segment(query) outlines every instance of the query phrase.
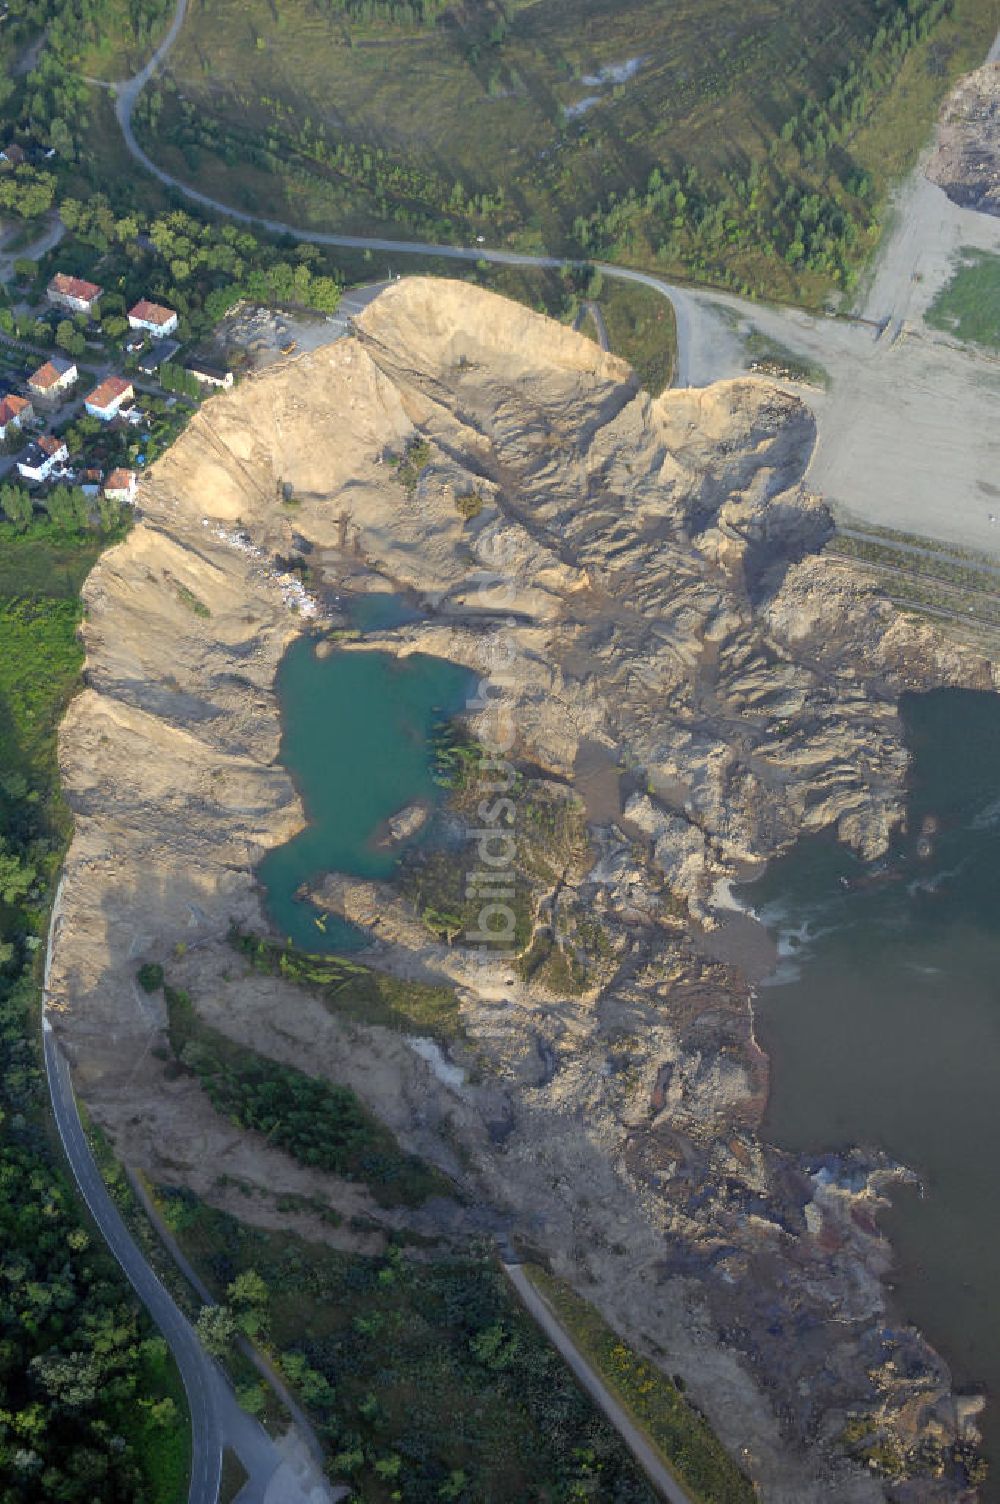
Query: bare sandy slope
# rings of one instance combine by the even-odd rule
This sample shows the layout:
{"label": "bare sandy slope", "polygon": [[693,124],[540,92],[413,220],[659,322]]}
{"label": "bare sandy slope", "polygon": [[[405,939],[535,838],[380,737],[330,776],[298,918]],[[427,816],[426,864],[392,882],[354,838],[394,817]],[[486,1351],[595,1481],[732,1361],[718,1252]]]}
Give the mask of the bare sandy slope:
{"label": "bare sandy slope", "polygon": [[[59,742],[64,784],[76,816],[52,975],[53,1004],[83,1098],[127,1158],[251,1219],[370,1248],[389,1224],[450,1237],[500,1226],[525,1237],[691,1389],[733,1449],[747,1446],[765,1498],[782,1504],[879,1499],[881,1487],[834,1446],[848,1412],[861,1408],[886,1435],[950,1446],[960,1429],[945,1369],[914,1333],[886,1334],[883,1247],[870,1220],[881,1167],[858,1158],[828,1187],[757,1139],[767,1066],[754,1042],[743,976],[706,956],[693,915],[708,919],[714,882],[783,848],[800,830],[831,827],[865,854],[881,852],[901,814],[905,756],[894,702],[903,688],[946,682],[992,685],[992,669],[903,621],[845,566],[820,556],[830,517],[801,484],[816,445],[814,418],[796,398],[755,380],[647,398],[626,366],[568,330],[467,285],[416,279],[393,286],[361,315],[358,334],[212,400],[142,485],[142,522],[97,565],[86,587],[87,688],[71,706]],[[338,900],[362,922],[380,919],[378,965],[456,986],[468,1043],[455,1053],[478,1077],[449,1087],[402,1035],[345,1023],[310,994],[247,972],[225,940],[230,921],[265,927],[252,870],[261,852],[299,828],[302,809],[276,759],[279,729],[272,679],[283,648],[304,623],[289,608],[293,588],[266,561],[304,549],[328,582],[411,586],[433,614],[385,639],[392,652],[434,651],[476,668],[502,691],[525,762],[569,781],[584,742],[641,772],[622,827],[604,818],[589,831],[589,853],[545,900],[591,918],[604,934],[603,964],[583,993],[568,995],[434,942],[395,892],[341,883]],[[273,1057],[353,1086],[401,1137],[464,1184],[468,1201],[386,1213],[364,1191],[309,1171],[216,1116],[191,1075],[165,1070],[162,1011],[135,984],[137,958],[158,958],[209,1024]],[[281,1193],[317,1198],[347,1215],[341,1229],[277,1206]],[[410,489],[387,459],[420,434],[431,457]],[[955,1488],[922,1473],[913,1499],[954,1499]],[[475,488],[485,505],[468,525],[455,502]]]}

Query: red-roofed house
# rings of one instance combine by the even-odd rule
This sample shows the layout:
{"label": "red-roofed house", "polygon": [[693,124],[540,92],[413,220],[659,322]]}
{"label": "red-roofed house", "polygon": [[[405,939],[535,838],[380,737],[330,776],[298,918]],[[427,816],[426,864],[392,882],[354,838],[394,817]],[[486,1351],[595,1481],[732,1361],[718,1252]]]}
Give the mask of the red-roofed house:
{"label": "red-roofed house", "polygon": [[101,287],[86,280],[62,273],[57,273],[50,282],[47,289],[47,298],[50,303],[67,309],[73,312],[93,313],[95,306],[103,291]]}
{"label": "red-roofed house", "polygon": [[17,464],[17,468],[22,478],[34,482],[41,482],[47,479],[52,471],[59,465],[65,464],[68,460],[68,447],[60,437],[45,434],[34,443],[30,444]]}
{"label": "red-roofed house", "polygon": [[4,442],[12,432],[18,430],[23,422],[32,419],[33,411],[30,401],[17,395],[9,395],[0,400],[0,442]]}
{"label": "red-roofed house", "polygon": [[85,408],[87,413],[104,421],[109,421],[117,415],[124,404],[134,399],[134,390],[132,384],[125,379],[117,376],[109,376],[85,397]]}
{"label": "red-roofed house", "polygon": [[129,469],[120,468],[112,470],[103,486],[103,495],[110,499],[131,504],[135,499],[137,484],[137,475],[135,471]]}
{"label": "red-roofed house", "polygon": [[36,370],[28,379],[28,387],[35,395],[45,398],[53,397],[71,387],[78,378],[78,369],[73,361],[60,357],[53,357]]}
{"label": "red-roofed house", "polygon": [[178,327],[178,316],[175,311],[162,305],[155,304],[146,299],[142,299],[129,311],[128,318],[130,326],[134,329],[148,332],[154,338],[161,338],[172,334]]}
{"label": "red-roofed house", "polygon": [[10,166],[15,167],[23,164],[26,159],[26,155],[23,149],[15,143],[7,146],[0,152],[0,163],[4,163]]}

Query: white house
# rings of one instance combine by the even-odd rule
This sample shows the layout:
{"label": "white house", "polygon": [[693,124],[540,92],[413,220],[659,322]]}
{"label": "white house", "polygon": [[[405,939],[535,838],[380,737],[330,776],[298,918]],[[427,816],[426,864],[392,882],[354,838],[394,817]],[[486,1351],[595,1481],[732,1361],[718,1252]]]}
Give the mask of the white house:
{"label": "white house", "polygon": [[117,415],[124,404],[134,399],[134,390],[132,384],[124,378],[110,375],[85,397],[85,408],[87,413],[104,421],[110,421]]}
{"label": "white house", "polygon": [[47,298],[50,303],[67,309],[72,312],[80,312],[92,315],[103,289],[92,282],[63,273],[57,273],[48,284]]}
{"label": "white house", "polygon": [[52,398],[72,387],[78,378],[78,368],[73,361],[55,355],[29,376],[27,384],[30,390],[39,398]]}
{"label": "white house", "polygon": [[133,503],[135,498],[137,485],[137,475],[135,471],[129,469],[117,468],[110,473],[103,487],[103,493],[105,497],[125,503]]}
{"label": "white house", "polygon": [[33,411],[30,401],[15,394],[11,394],[0,399],[0,443],[4,441],[21,427],[22,423],[33,418]]}
{"label": "white house", "polygon": [[26,480],[37,483],[46,480],[56,467],[67,462],[69,457],[68,449],[64,441],[56,436],[44,435],[35,442],[29,445],[17,463],[18,472]]}
{"label": "white house", "polygon": [[230,389],[234,382],[234,375],[231,369],[219,367],[197,359],[192,359],[186,363],[186,370],[197,379],[200,383],[225,389]]}
{"label": "white house", "polygon": [[128,313],[129,324],[133,329],[147,332],[154,338],[162,338],[171,334],[178,328],[178,316],[175,311],[164,306],[153,303],[146,299],[141,299]]}

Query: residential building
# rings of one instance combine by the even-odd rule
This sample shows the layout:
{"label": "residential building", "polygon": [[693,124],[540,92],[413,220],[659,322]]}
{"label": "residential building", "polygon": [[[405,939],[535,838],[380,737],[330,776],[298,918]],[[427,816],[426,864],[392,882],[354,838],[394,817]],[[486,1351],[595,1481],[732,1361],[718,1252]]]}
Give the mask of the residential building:
{"label": "residential building", "polygon": [[58,272],[50,282],[47,289],[47,298],[50,303],[75,313],[80,312],[92,315],[103,291],[101,287],[84,279]]}
{"label": "residential building", "polygon": [[17,395],[8,395],[0,399],[0,442],[5,442],[11,434],[19,430],[23,422],[30,420],[33,416],[33,410],[30,401]]}
{"label": "residential building", "polygon": [[45,435],[29,445],[17,463],[17,468],[22,478],[34,483],[42,482],[49,478],[54,470],[68,461],[68,448],[63,440],[53,435]]}
{"label": "residential building", "polygon": [[225,389],[232,388],[234,381],[234,375],[231,369],[221,367],[196,359],[187,361],[185,369],[189,372],[201,383]]}
{"label": "residential building", "polygon": [[169,361],[180,348],[179,341],[167,338],[156,340],[148,351],[139,355],[136,365],[138,371],[143,374],[151,376],[155,375],[161,365]]}
{"label": "residential building", "polygon": [[78,478],[78,482],[85,496],[89,499],[96,498],[100,493],[105,473],[99,468],[87,468],[82,471]]}
{"label": "residential building", "polygon": [[117,468],[110,473],[103,487],[103,495],[110,499],[130,504],[134,502],[137,486],[137,473],[130,469]]}
{"label": "residential building", "polygon": [[28,377],[28,388],[37,396],[43,398],[52,398],[69,389],[78,380],[78,368],[72,360],[56,356],[46,362]]}
{"label": "residential building", "polygon": [[87,413],[104,421],[111,421],[126,403],[134,400],[134,390],[131,382],[119,376],[109,376],[85,397],[85,408]]}
{"label": "residential building", "polygon": [[26,154],[22,147],[16,144],[10,144],[0,151],[0,164],[5,164],[11,167],[15,167],[24,163],[26,159]]}
{"label": "residential building", "polygon": [[146,299],[142,299],[128,312],[128,320],[131,328],[148,332],[154,338],[163,338],[173,333],[178,328],[178,316],[176,312],[164,306],[153,303]]}

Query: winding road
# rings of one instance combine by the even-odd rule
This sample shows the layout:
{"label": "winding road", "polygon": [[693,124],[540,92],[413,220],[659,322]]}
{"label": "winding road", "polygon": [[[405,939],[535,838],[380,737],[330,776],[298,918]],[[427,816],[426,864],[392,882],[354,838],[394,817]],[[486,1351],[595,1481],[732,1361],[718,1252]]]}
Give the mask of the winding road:
{"label": "winding road", "polygon": [[49,989],[52,952],[61,917],[61,883],[52,909],[44,976],[42,1028],[45,1066],[54,1117],[67,1159],[81,1193],[107,1245],[168,1344],[177,1363],[188,1399],[192,1436],[192,1461],[188,1504],[218,1504],[223,1448],[231,1448],[249,1475],[236,1504],[323,1504],[344,1494],[327,1489],[310,1468],[302,1478],[301,1456],[292,1459],[276,1445],[257,1421],[241,1408],[229,1383],[218,1364],[207,1355],[191,1325],[146,1260],[124,1222],[105,1185],[82,1126],[67,1059],[59,1043],[52,1019],[55,1010]]}

